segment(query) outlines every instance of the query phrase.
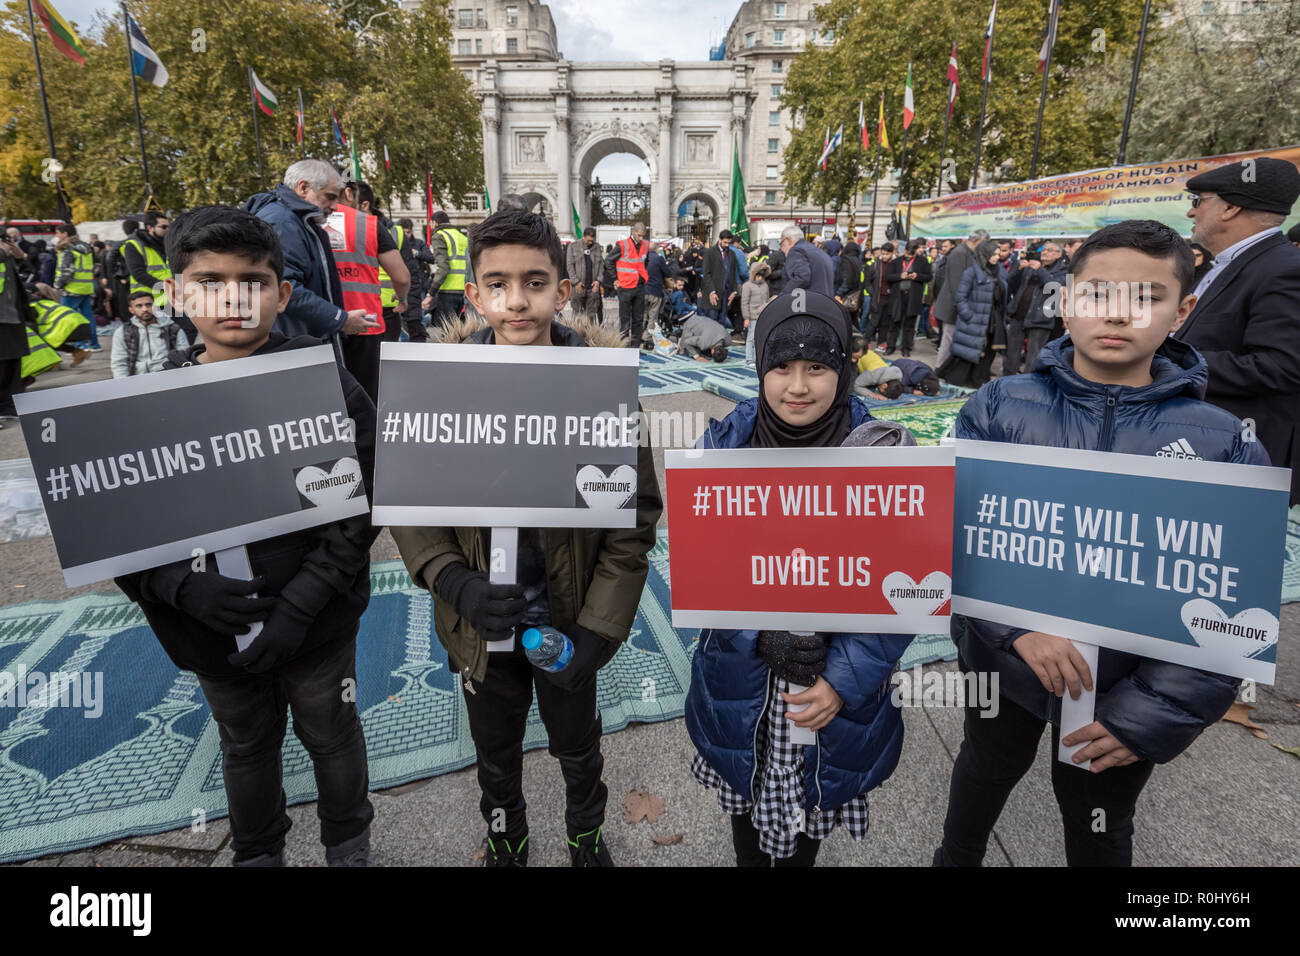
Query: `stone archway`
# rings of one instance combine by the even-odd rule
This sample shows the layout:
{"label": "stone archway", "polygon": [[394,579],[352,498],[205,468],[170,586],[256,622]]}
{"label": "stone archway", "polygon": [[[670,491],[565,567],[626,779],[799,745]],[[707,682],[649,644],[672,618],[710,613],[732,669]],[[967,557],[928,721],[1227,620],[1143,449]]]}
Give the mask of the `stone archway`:
{"label": "stone archway", "polygon": [[[633,221],[641,221],[649,227],[654,190],[659,180],[657,159],[654,149],[630,128],[622,126],[616,121],[610,125],[609,133],[579,147],[575,165],[577,176],[575,202],[584,224],[593,224],[599,220],[606,224],[630,225]],[[595,186],[594,169],[605,158],[618,153],[625,153],[640,157],[649,167],[649,181],[638,186]]]}
{"label": "stone archway", "polygon": [[721,199],[698,185],[684,191],[675,198],[672,210],[674,234],[685,239],[698,238],[708,246],[725,225]]}
{"label": "stone archway", "polygon": [[527,210],[549,219],[555,215],[553,203],[546,195],[536,191],[531,191],[521,196]]}

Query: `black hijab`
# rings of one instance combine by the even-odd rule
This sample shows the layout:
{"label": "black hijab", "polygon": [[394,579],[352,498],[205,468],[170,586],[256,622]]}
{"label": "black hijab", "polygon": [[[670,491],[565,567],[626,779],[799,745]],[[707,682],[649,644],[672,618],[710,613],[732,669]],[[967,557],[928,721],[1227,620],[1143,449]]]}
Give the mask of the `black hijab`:
{"label": "black hijab", "polygon": [[[849,320],[843,307],[828,296],[804,290],[797,290],[774,299],[760,314],[756,333],[756,362],[759,373],[758,413],[750,447],[838,447],[852,430],[852,388],[855,371],[849,351]],[[768,371],[780,363],[798,359],[818,362],[838,371],[837,389],[831,405],[817,421],[801,426],[788,423],[769,405],[764,395],[763,380]],[[799,299],[804,307],[798,311]]]}

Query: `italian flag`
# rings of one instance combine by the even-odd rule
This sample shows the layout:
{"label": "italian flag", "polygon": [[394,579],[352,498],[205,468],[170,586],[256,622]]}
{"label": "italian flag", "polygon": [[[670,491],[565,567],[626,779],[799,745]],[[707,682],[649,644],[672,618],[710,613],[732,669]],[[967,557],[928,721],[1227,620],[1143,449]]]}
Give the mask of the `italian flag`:
{"label": "italian flag", "polygon": [[909,64],[905,87],[903,111],[903,123],[904,129],[908,129],[914,117],[914,102],[913,97],[911,64]]}
{"label": "italian flag", "polygon": [[58,12],[48,0],[31,0],[32,9],[43,25],[56,49],[80,65],[85,65],[85,50],[77,34]]}
{"label": "italian flag", "polygon": [[250,67],[250,72],[253,82],[255,103],[261,110],[269,116],[273,116],[278,105],[278,100],[268,87],[260,81],[255,72]]}

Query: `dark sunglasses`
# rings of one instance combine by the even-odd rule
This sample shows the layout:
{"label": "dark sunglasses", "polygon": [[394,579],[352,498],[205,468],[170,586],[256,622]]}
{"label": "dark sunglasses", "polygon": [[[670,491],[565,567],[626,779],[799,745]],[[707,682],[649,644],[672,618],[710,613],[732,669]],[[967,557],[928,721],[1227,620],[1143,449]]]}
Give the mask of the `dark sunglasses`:
{"label": "dark sunglasses", "polygon": [[1191,194],[1191,208],[1196,209],[1204,201],[1209,197],[1199,194]]}

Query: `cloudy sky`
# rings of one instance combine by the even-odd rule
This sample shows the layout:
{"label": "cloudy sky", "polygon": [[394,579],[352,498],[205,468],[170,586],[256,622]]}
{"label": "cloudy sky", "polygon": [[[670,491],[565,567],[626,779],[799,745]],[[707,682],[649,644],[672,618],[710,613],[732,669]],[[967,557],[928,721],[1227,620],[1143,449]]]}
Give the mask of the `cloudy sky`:
{"label": "cloudy sky", "polygon": [[[656,61],[662,58],[685,60],[707,60],[708,49],[724,35],[742,0],[672,0],[616,6],[608,0],[550,0],[549,7],[555,20],[560,49],[568,60],[635,60]],[[596,168],[605,182],[631,182],[649,170],[638,157],[610,156]],[[96,10],[118,14],[118,4],[95,0],[57,0],[56,5],[62,15],[82,28],[88,27]],[[610,11],[618,9],[617,23]],[[238,0],[250,3],[262,0]]]}

